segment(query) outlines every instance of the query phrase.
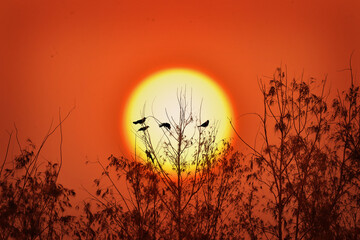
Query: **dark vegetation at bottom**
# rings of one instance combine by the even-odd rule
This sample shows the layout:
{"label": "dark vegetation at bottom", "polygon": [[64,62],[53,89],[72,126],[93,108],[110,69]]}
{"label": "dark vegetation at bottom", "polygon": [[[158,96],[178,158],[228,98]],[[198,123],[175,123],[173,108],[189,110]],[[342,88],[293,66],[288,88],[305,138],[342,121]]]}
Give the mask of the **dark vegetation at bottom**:
{"label": "dark vegetation at bottom", "polygon": [[[0,170],[0,239],[200,239],[360,239],[360,217],[360,121],[359,88],[355,81],[350,63],[349,74],[349,88],[330,101],[324,80],[289,78],[285,69],[278,68],[266,84],[259,82],[263,103],[263,113],[252,113],[259,121],[259,130],[256,143],[250,144],[233,128],[235,135],[243,145],[235,147],[225,141],[219,144],[215,141],[216,127],[211,125],[197,129],[196,136],[185,136],[185,131],[196,119],[189,110],[185,95],[178,94],[180,121],[169,120],[170,128],[162,128],[167,137],[160,152],[153,147],[150,133],[146,130],[136,133],[146,148],[147,159],[132,159],[110,156],[106,163],[98,162],[103,171],[100,177],[94,180],[96,190],[88,192],[90,197],[74,208],[70,202],[76,192],[62,186],[57,180],[61,169],[62,157],[60,163],[44,163],[39,160],[39,155],[48,137],[57,129],[61,130],[63,120],[45,138],[38,149],[30,140],[26,148],[20,147],[20,154],[10,161],[5,160]],[[196,149],[191,152],[191,161],[185,161],[184,154],[189,153],[190,149]],[[172,167],[173,177],[164,166],[169,163]],[[78,214],[69,214],[72,208],[78,209]]]}

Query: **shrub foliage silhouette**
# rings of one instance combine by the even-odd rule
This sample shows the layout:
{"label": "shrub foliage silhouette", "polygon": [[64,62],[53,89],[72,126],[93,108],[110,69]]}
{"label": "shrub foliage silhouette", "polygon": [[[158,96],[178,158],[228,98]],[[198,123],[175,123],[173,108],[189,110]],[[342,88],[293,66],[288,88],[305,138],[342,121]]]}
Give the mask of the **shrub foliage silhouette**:
{"label": "shrub foliage silhouette", "polygon": [[[76,193],[62,186],[57,180],[61,169],[62,157],[59,164],[49,162],[45,164],[39,163],[39,154],[49,136],[59,127],[61,133],[61,123],[48,134],[38,149],[29,140],[27,148],[20,148],[20,154],[7,164],[7,154],[0,170],[0,239],[61,239],[67,236],[74,239],[247,239],[358,239],[360,232],[360,149],[360,114],[359,91],[350,61],[350,86],[348,90],[340,93],[330,102],[325,79],[320,81],[312,78],[304,80],[289,77],[286,69],[277,68],[267,83],[259,82],[264,112],[252,114],[259,119],[260,130],[254,145],[247,142],[232,124],[234,132],[240,143],[234,146],[227,140],[216,140],[216,127],[211,121],[199,128],[204,121],[194,114],[184,92],[178,94],[179,119],[169,116],[165,123],[154,116],[148,116],[135,123],[142,131],[134,131],[143,148],[132,158],[110,156],[105,163],[97,161],[102,170],[99,178],[94,179],[95,189],[87,191],[91,199],[84,199],[81,205],[81,213],[75,217],[67,213],[72,207],[70,200]],[[158,144],[149,132],[149,119],[153,119],[163,136]]]}
{"label": "shrub foliage silhouette", "polygon": [[[165,140],[161,142],[162,151],[156,151],[153,145],[151,135],[146,131],[138,133],[146,148],[146,157],[136,159],[118,158],[111,156],[106,167],[99,163],[103,170],[102,177],[94,180],[97,187],[96,193],[92,195],[94,208],[90,218],[94,220],[89,225],[89,218],[83,221],[79,236],[84,237],[90,232],[92,237],[103,237],[134,239],[215,239],[232,234],[226,224],[232,216],[229,213],[231,206],[228,199],[232,198],[236,190],[238,179],[232,177],[239,172],[238,161],[240,154],[235,152],[227,141],[216,145],[215,134],[216,129],[211,125],[206,128],[198,128],[192,112],[187,109],[188,105],[184,94],[180,93],[178,97],[179,107],[179,120],[168,119],[172,127],[164,130]],[[194,133],[187,138],[185,133],[193,124]],[[165,169],[165,164],[170,162],[171,169]],[[120,185],[126,181],[126,187]]]}
{"label": "shrub foliage silhouette", "polygon": [[[180,117],[178,122],[168,118],[171,128],[164,130],[165,139],[161,145],[162,151],[155,149],[151,136],[147,130],[137,134],[144,144],[145,157],[136,159],[118,158],[111,156],[107,165],[103,169],[103,177],[94,181],[98,188],[93,197],[92,223],[84,221],[81,229],[84,237],[90,232],[92,237],[104,237],[138,239],[357,239],[359,232],[359,205],[360,201],[359,182],[360,166],[359,161],[360,127],[359,87],[355,86],[350,64],[351,84],[349,90],[337,95],[332,104],[328,104],[329,95],[326,90],[326,80],[289,78],[286,69],[277,68],[272,78],[265,84],[260,81],[263,104],[263,114],[255,113],[260,122],[260,131],[256,140],[256,146],[246,142],[233,126],[235,134],[245,147],[239,152],[228,142],[216,143],[216,128],[210,124],[204,128],[195,128],[197,132],[188,138],[184,132],[191,124],[200,125],[190,111],[184,95],[178,95]],[[167,162],[171,163],[173,176],[164,167]],[[186,158],[194,146],[190,159]]]}
{"label": "shrub foliage silhouette", "polygon": [[[29,139],[27,148],[22,148],[19,143],[20,154],[14,158],[11,162],[6,163],[6,157],[2,165],[0,172],[0,239],[61,239],[66,235],[71,236],[72,232],[71,223],[76,219],[67,212],[72,206],[69,200],[76,195],[73,190],[66,188],[57,182],[58,177],[61,167],[61,163],[44,162],[39,161],[40,152],[46,141],[55,131],[59,126],[61,132],[61,120],[59,125],[47,134],[40,147],[37,150],[35,146]],[[9,143],[11,139],[10,134]]]}

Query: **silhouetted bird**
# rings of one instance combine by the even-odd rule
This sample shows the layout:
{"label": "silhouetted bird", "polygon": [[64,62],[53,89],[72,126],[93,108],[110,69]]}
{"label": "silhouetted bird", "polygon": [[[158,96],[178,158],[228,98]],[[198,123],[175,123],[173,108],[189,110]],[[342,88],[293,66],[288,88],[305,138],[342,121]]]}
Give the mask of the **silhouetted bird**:
{"label": "silhouetted bird", "polygon": [[203,123],[199,126],[197,127],[207,127],[209,124],[209,120],[207,120],[207,121]]}
{"label": "silhouetted bird", "polygon": [[133,124],[143,124],[145,122],[146,118],[147,117],[145,117],[141,119],[133,122]]}
{"label": "silhouetted bird", "polygon": [[160,127],[164,127],[168,129],[169,131],[171,129],[171,125],[168,123],[162,123],[158,126]]}
{"label": "silhouetted bird", "polygon": [[138,131],[144,131],[150,127],[148,126],[143,126],[145,127],[141,127]]}
{"label": "silhouetted bird", "polygon": [[147,156],[147,157],[151,159],[152,163],[154,163],[154,160],[152,156],[150,151],[146,150],[145,152]]}

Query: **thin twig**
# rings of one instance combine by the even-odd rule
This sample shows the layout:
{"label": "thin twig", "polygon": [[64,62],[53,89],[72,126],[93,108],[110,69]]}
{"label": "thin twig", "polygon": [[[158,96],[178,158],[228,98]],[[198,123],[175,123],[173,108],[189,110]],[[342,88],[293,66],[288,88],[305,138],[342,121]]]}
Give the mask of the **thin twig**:
{"label": "thin twig", "polygon": [[7,158],[8,154],[11,141],[12,133],[13,133],[12,131],[9,135],[9,138],[7,146],[5,155],[3,164],[2,165],[0,171],[0,177],[1,179],[1,175],[4,167],[7,160]]}

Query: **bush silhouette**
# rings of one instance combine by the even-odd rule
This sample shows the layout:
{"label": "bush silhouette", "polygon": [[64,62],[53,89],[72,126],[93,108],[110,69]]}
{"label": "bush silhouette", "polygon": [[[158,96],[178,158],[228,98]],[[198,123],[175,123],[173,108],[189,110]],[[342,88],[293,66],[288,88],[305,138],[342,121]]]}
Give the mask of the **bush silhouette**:
{"label": "bush silhouette", "polygon": [[[288,76],[286,68],[277,68],[268,82],[259,82],[263,105],[263,112],[253,114],[259,121],[260,130],[254,146],[245,140],[232,124],[235,135],[240,141],[241,146],[234,145],[226,139],[221,141],[216,140],[216,128],[211,121],[200,127],[203,122],[188,109],[189,104],[184,93],[178,94],[179,120],[171,118],[158,120],[154,115],[135,121],[137,129],[147,126],[158,129],[164,136],[159,143],[155,143],[148,129],[134,132],[142,144],[134,158],[109,156],[106,163],[97,161],[102,170],[101,176],[94,179],[95,191],[88,190],[90,198],[82,200],[79,216],[71,216],[68,211],[72,208],[71,199],[76,195],[73,190],[63,187],[58,181],[62,160],[60,142],[60,162],[39,162],[39,155],[47,139],[58,128],[62,136],[61,123],[49,132],[38,148],[30,141],[13,160],[7,162],[7,154],[0,170],[0,239],[9,239],[141,239],[311,239],[358,239],[360,232],[359,224],[360,194],[360,114],[359,91],[350,61],[350,87],[329,102],[325,80],[294,78]],[[156,125],[148,123],[149,118],[155,119]]]}
{"label": "bush silhouette", "polygon": [[[61,120],[59,125],[47,134],[40,147],[36,149],[35,145],[29,140],[26,148],[22,148],[19,143],[20,153],[8,164],[6,164],[6,157],[2,165],[0,173],[0,239],[61,239],[65,236],[72,236],[72,231],[71,224],[76,218],[67,212],[72,206],[69,200],[76,195],[73,190],[64,187],[57,181],[60,171],[61,163],[43,162],[39,161],[40,152],[48,138],[59,126],[61,132]],[[9,143],[11,139],[10,134]]]}

